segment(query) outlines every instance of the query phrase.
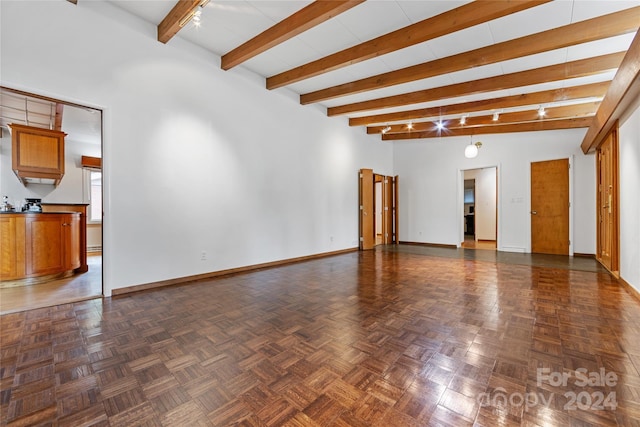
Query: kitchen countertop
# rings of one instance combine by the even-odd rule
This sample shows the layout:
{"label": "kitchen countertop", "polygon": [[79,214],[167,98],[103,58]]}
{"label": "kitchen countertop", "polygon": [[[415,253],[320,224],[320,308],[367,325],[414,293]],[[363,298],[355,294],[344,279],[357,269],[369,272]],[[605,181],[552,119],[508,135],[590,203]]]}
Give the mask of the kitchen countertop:
{"label": "kitchen countertop", "polygon": [[10,211],[0,211],[0,214],[52,214],[79,214],[79,212],[71,211],[66,211],[48,212],[44,212],[24,211],[20,212]]}

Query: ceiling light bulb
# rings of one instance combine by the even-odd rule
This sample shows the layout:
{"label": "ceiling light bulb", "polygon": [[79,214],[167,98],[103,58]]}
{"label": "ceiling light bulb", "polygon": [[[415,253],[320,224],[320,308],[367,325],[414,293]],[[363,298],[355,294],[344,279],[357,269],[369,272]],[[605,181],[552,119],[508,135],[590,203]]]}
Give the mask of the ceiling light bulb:
{"label": "ceiling light bulb", "polygon": [[384,134],[385,134],[391,130],[391,127],[390,126],[386,126],[386,127],[382,129],[381,133]]}
{"label": "ceiling light bulb", "polygon": [[545,108],[542,106],[540,106],[538,110],[538,113],[539,117],[544,117],[546,113]]}
{"label": "ceiling light bulb", "polygon": [[464,125],[466,124],[466,120],[467,116],[465,115],[463,115],[460,119],[460,125]]}
{"label": "ceiling light bulb", "polygon": [[410,121],[407,125],[407,129],[410,130],[414,129],[413,128],[413,123],[411,122]]}
{"label": "ceiling light bulb", "polygon": [[499,113],[498,112],[494,112],[492,120],[494,121],[498,121],[499,117]]}
{"label": "ceiling light bulb", "polygon": [[438,120],[440,121],[436,122],[436,126],[437,130],[441,130],[444,129],[445,126],[442,120]]}

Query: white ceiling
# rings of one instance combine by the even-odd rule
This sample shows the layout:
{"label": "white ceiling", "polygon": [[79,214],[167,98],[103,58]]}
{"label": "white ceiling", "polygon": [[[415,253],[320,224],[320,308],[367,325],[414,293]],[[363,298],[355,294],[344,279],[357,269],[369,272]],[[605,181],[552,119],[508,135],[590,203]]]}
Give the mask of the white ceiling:
{"label": "white ceiling", "polygon": [[[288,85],[287,88],[299,94],[311,92],[483,47],[640,5],[640,0],[621,1],[613,0],[557,0],[443,36],[435,39]],[[252,58],[240,65],[266,78],[372,39],[466,4],[469,1],[420,1],[369,0]],[[261,33],[312,2],[308,0],[273,1],[211,0],[203,9],[200,27],[190,22],[176,35],[221,56]],[[635,34],[624,35],[470,69],[324,101],[319,103],[327,108],[510,73],[627,50]],[[412,105],[349,114],[354,117],[429,107],[560,88],[581,84],[612,80],[614,71],[577,79],[559,81]],[[177,0],[110,0],[113,4],[155,25],[159,24],[174,6]]]}
{"label": "white ceiling", "polygon": [[[285,86],[300,95],[434,60],[633,7],[640,6],[640,0],[557,0],[402,49]],[[405,0],[368,0],[248,60],[240,65],[266,78],[283,72],[464,5],[470,1]],[[200,27],[190,22],[175,35],[222,56],[310,4],[311,0],[210,0],[203,9]],[[635,33],[623,35],[487,65],[480,66],[397,85],[344,96],[320,102],[325,107],[332,107],[507,74],[627,50]],[[403,106],[346,114],[351,118],[496,98],[611,80],[616,73],[612,71],[584,77],[436,100]],[[100,114],[72,106],[66,106],[63,130],[73,138],[83,141],[99,140]],[[113,4],[155,25],[159,24],[175,5],[177,0],[109,0]],[[539,107],[535,105],[504,109],[501,113]],[[470,116],[492,114],[490,110],[473,112]],[[436,118],[423,117],[425,122]],[[237,72],[232,68],[229,73]]]}

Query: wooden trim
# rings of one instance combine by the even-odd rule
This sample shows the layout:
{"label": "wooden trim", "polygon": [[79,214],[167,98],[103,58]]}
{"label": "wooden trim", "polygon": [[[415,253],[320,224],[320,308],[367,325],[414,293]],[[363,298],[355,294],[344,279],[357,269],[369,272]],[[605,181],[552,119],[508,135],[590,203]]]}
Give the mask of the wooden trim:
{"label": "wooden trim", "polygon": [[576,99],[604,96],[611,82],[601,82],[597,83],[558,89],[521,94],[484,100],[461,103],[429,108],[417,109],[391,113],[350,118],[349,126],[361,126],[379,123],[384,124],[389,122],[415,120],[430,117],[437,117],[446,115],[465,114],[481,111],[541,104]]}
{"label": "wooden trim", "polygon": [[55,108],[55,117],[54,130],[61,131],[62,131],[62,123],[64,108],[64,104],[62,103],[56,103]]}
{"label": "wooden trim", "polygon": [[620,285],[634,298],[639,302],[640,302],[640,291],[639,291],[625,280],[621,277],[617,277],[617,280]]}
{"label": "wooden trim", "polygon": [[202,2],[202,0],[179,0],[157,27],[157,40],[163,43],[166,43],[181,29],[180,22],[192,13]]}
{"label": "wooden trim", "polygon": [[575,257],[586,258],[590,258],[594,259],[596,258],[595,254],[585,253],[580,253],[574,252],[573,256]]}
{"label": "wooden trim", "polygon": [[81,156],[81,166],[84,168],[97,169],[101,169],[101,158],[97,157],[85,156]]}
{"label": "wooden trim", "polygon": [[364,2],[364,0],[317,0],[271,27],[233,50],[222,56],[221,65],[222,70],[228,70],[264,52],[269,49],[294,37]]}
{"label": "wooden trim", "polygon": [[424,42],[514,13],[546,3],[548,0],[541,1],[527,1],[509,2],[497,1],[473,2],[453,9],[411,25],[332,54],[322,58],[267,78],[267,89],[274,89],[288,85],[373,58]]}
{"label": "wooden trim", "polygon": [[585,154],[594,150],[603,142],[607,135],[627,109],[635,103],[640,97],[640,31],[638,31],[631,44],[598,110],[594,119],[581,144],[581,148]]}
{"label": "wooden trim", "polygon": [[463,70],[554,50],[636,31],[640,25],[640,6],[564,26],[473,50],[365,78],[301,95],[301,103],[305,104],[392,86]]}
{"label": "wooden trim", "polygon": [[332,107],[327,109],[327,114],[346,114],[434,101],[443,99],[515,88],[573,78],[589,76],[612,70],[618,67],[625,56],[625,52],[618,52],[610,54],[517,72],[423,90]]}
{"label": "wooden trim", "polygon": [[406,133],[386,134],[382,135],[382,140],[402,140],[415,139],[436,138],[454,136],[509,133],[526,132],[563,129],[582,128],[588,127],[592,119],[590,116],[585,118],[554,120],[546,120],[535,122],[487,126],[481,127],[443,129],[442,131],[435,130],[420,132]]}
{"label": "wooden trim", "polygon": [[399,244],[404,245],[420,246],[431,247],[443,248],[454,249],[458,249],[457,245],[441,244],[433,243],[417,242],[403,241],[399,241]]}
{"label": "wooden trim", "polygon": [[217,278],[223,276],[239,274],[250,272],[262,269],[272,268],[322,258],[358,251],[357,247],[311,255],[292,258],[276,261],[246,266],[189,276],[132,286],[125,287],[112,290],[112,296],[117,296],[135,292],[139,292],[163,287],[177,285],[201,280]]}
{"label": "wooden trim", "polygon": [[[529,122],[537,122],[541,120],[536,109],[500,114],[498,121],[494,121],[492,115],[467,117],[465,126],[461,125],[457,122],[453,122],[451,126],[447,126],[448,129],[453,129],[468,128],[483,125],[496,125]],[[589,116],[593,116],[598,108],[599,102],[589,102],[565,106],[548,108],[543,120],[558,119],[563,119]],[[435,124],[431,121],[424,122],[412,122],[412,132],[419,132],[432,130]],[[402,133],[407,133],[407,124],[388,125],[392,128],[385,134]],[[367,128],[367,134],[379,134],[385,126],[372,126]]]}

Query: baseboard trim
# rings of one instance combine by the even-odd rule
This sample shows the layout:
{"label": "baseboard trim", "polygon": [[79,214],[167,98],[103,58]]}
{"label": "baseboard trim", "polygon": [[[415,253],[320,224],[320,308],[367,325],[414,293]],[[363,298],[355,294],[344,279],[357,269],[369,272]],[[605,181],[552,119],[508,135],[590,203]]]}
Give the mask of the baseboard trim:
{"label": "baseboard trim", "polygon": [[436,247],[453,249],[457,249],[456,245],[443,244],[431,243],[418,242],[400,241],[399,244],[410,245],[419,246]]}
{"label": "baseboard trim", "polygon": [[126,294],[170,286],[184,284],[190,282],[249,272],[264,269],[302,262],[316,259],[339,255],[357,251],[358,247],[340,250],[281,260],[258,264],[223,270],[172,279],[125,287],[112,290],[112,296],[120,296]]}
{"label": "baseboard trim", "polygon": [[625,288],[636,300],[640,302],[640,292],[622,278],[618,277],[617,279],[619,284],[621,284],[623,288]]}
{"label": "baseboard trim", "polygon": [[595,254],[583,253],[578,253],[574,252],[573,256],[575,257],[590,258],[595,259]]}

